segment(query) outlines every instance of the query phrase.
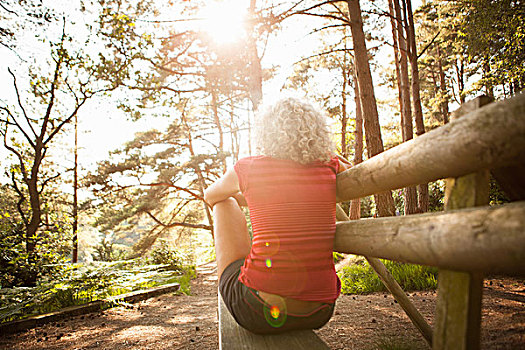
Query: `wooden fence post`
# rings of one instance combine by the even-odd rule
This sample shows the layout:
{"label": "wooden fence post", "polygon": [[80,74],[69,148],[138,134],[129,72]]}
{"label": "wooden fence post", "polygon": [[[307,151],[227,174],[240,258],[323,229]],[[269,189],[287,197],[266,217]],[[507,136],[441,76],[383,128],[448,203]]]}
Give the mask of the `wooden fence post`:
{"label": "wooden fence post", "polygon": [[[460,272],[440,269],[438,279],[438,293],[433,336],[433,349],[460,349],[471,350],[480,348],[481,303],[482,299],[483,277],[481,273]],[[489,170],[479,172],[456,178],[446,179],[445,210],[451,210],[476,206],[488,205],[489,179]],[[459,117],[492,101],[484,96],[475,99],[462,106],[452,117]]]}

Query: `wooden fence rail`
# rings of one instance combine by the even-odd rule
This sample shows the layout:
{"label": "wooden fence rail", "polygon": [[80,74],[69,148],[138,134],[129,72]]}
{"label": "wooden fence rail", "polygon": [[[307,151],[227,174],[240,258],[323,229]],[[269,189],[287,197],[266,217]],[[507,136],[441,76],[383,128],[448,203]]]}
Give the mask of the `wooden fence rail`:
{"label": "wooden fence rail", "polygon": [[504,206],[475,208],[446,212],[421,214],[406,216],[366,219],[344,222],[338,222],[334,250],[341,252],[376,257],[461,271],[481,271],[489,273],[504,273],[525,275],[525,202],[516,202]]}
{"label": "wooden fence rail", "polygon": [[338,201],[346,201],[385,191],[428,182],[449,177],[457,177],[485,169],[493,169],[516,163],[521,164],[525,163],[525,93],[510,99],[490,104],[449,123],[373,157],[338,175],[337,180],[337,191]]}

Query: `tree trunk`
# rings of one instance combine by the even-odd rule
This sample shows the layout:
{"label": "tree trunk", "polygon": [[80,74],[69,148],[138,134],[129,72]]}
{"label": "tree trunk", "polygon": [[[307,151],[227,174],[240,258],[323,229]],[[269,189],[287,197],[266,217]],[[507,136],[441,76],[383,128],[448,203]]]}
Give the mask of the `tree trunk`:
{"label": "tree trunk", "polygon": [[466,103],[465,102],[465,95],[464,88],[465,90],[464,73],[464,62],[461,56],[456,60],[456,72],[458,84],[458,91],[460,102],[459,100],[460,104]]}
{"label": "tree trunk", "polygon": [[351,79],[351,75],[354,70],[350,65],[352,61],[351,58],[347,57],[347,32],[345,26],[344,35],[344,48],[345,50],[343,54],[342,72],[343,82],[341,99],[342,97],[342,105],[341,128],[341,153],[344,158],[348,158],[348,150],[347,137],[346,139],[348,125],[347,104],[347,89]]}
{"label": "tree trunk", "polygon": [[441,51],[439,46],[437,46],[437,53],[438,57],[437,59],[438,65],[438,69],[440,81],[440,109],[444,124],[447,124],[449,121],[448,98],[446,86],[446,80],[443,68]]}
{"label": "tree trunk", "polygon": [[410,51],[410,59],[412,79],[412,96],[414,115],[416,126],[416,134],[419,136],[425,133],[424,121],[423,116],[420,93],[420,84],[417,49],[415,37],[415,29],[411,4],[411,0],[407,0],[407,10],[409,26],[409,36],[408,41],[411,48]]}
{"label": "tree trunk", "polygon": [[256,111],[262,101],[262,70],[259,56],[258,55],[255,33],[254,22],[255,24],[255,16],[256,0],[250,0],[249,15],[249,21],[250,25],[248,41],[249,72],[248,83],[248,91],[250,99],[252,103],[253,110]]}
{"label": "tree trunk", "polygon": [[[354,166],[362,162],[363,158],[363,121],[361,103],[357,78],[355,73],[355,69],[353,69],[353,73],[355,100],[356,107],[355,128],[354,160]],[[355,220],[360,219],[361,215],[360,216],[361,209],[360,202],[360,198],[351,200],[350,207],[350,211],[349,216],[351,220]]]}
{"label": "tree trunk", "polygon": [[222,168],[223,172],[226,172],[227,165],[226,163],[226,159],[224,151],[224,135],[221,123],[218,112],[217,92],[214,85],[212,88],[211,93],[212,101],[212,106],[213,112],[214,122],[217,128],[217,132],[219,133],[219,147],[220,157],[223,169]]}
{"label": "tree trunk", "polygon": [[31,169],[31,173],[26,183],[28,187],[29,199],[31,210],[31,218],[26,228],[26,235],[25,239],[28,268],[28,273],[23,284],[26,286],[35,286],[37,279],[37,254],[36,250],[37,240],[37,232],[41,222],[41,213],[42,215],[38,186],[38,178],[39,170],[43,157],[43,144],[41,138],[38,138],[35,143],[34,151],[35,149],[34,161]]}
{"label": "tree trunk", "polygon": [[[360,7],[359,0],[347,0],[351,25],[351,30],[353,39],[355,55],[356,70],[358,81],[358,85],[363,115],[368,156],[370,158],[384,151],[381,135],[376,102],[368,58],[368,54],[366,46]],[[374,195],[379,216],[390,216],[394,215],[394,202],[390,191]]]}
{"label": "tree trunk", "polygon": [[398,90],[398,100],[400,108],[400,113],[402,113],[401,109],[402,103],[403,105],[402,98],[402,94],[400,79],[401,76],[399,62],[399,50],[396,19],[394,12],[393,5],[393,0],[388,0],[390,18],[392,30],[393,43],[394,53],[394,60],[396,75],[396,79]]}
{"label": "tree trunk", "polygon": [[[405,142],[413,138],[412,112],[411,108],[409,79],[407,53],[409,50],[407,43],[407,39],[409,32],[406,19],[403,15],[407,11],[402,11],[400,7],[399,0],[394,0],[394,8],[397,21],[395,21],[397,32],[397,40],[399,44],[399,69],[400,75],[397,80],[400,86],[399,90],[401,93],[401,118],[402,140]],[[406,215],[417,213],[418,209],[417,200],[417,192],[415,186],[409,186],[404,189],[404,211]],[[402,10],[406,10],[405,4]]]}
{"label": "tree trunk", "polygon": [[344,158],[347,158],[347,146],[346,142],[347,124],[347,109],[346,90],[347,84],[346,63],[346,59],[343,66],[343,83],[341,97],[342,101],[341,120],[341,153]]}
{"label": "tree trunk", "polygon": [[[204,191],[206,188],[204,177],[200,168],[198,165],[195,165],[194,169],[198,179],[199,189],[199,195],[201,196],[208,223],[211,228],[211,233],[214,237],[213,224],[213,218],[212,214],[208,205],[204,200]],[[188,142],[187,146],[191,156],[194,157],[195,155],[193,144],[193,140],[190,129],[183,114],[182,114],[182,120],[185,125],[187,130]]]}
{"label": "tree trunk", "polygon": [[[410,48],[410,53],[409,57],[410,61],[412,78],[412,98],[415,122],[416,124],[416,133],[419,137],[425,133],[424,123],[420,93],[420,82],[417,58],[417,48],[415,38],[415,29],[411,4],[411,0],[405,0],[407,4],[408,28],[408,40]],[[428,184],[419,184],[417,193],[418,195],[418,212],[428,212],[429,203]]]}
{"label": "tree trunk", "polygon": [[[494,89],[492,83],[486,79],[485,80],[485,87],[487,96],[494,98]],[[483,65],[483,77],[486,78],[490,72],[490,66],[488,62],[488,59],[485,59],[485,61]],[[512,88],[512,83],[511,86]]]}
{"label": "tree trunk", "polygon": [[239,155],[239,139],[238,126],[235,122],[235,115],[234,102],[233,97],[231,91],[230,93],[229,99],[230,101],[230,129],[231,143],[232,151],[231,149],[232,156],[234,163],[237,162]]}
{"label": "tree trunk", "polygon": [[78,120],[75,114],[74,125],[74,167],[73,190],[73,222],[72,227],[73,239],[72,243],[73,247],[72,256],[72,263],[78,263],[78,200],[77,196],[78,188]]}

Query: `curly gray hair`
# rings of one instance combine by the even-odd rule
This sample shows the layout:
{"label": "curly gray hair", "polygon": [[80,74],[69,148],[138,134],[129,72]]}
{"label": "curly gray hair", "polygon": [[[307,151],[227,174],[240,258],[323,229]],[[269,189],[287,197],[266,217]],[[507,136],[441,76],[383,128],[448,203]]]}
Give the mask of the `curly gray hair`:
{"label": "curly gray hair", "polygon": [[309,103],[296,98],[291,97],[280,100],[274,104],[263,109],[256,118],[255,133],[257,150],[260,154],[281,159],[289,159],[304,164],[310,163],[317,160],[322,161],[327,161],[334,155],[334,146],[331,133],[325,115]]}

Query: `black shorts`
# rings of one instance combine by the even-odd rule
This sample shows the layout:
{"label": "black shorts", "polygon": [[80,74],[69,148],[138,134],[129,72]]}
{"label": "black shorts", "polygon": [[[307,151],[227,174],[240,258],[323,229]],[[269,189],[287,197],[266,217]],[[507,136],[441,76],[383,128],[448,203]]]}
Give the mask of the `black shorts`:
{"label": "black shorts", "polygon": [[329,321],[333,313],[335,304],[323,304],[307,314],[295,314],[283,312],[268,304],[259,297],[257,290],[250,288],[246,286],[238,280],[240,270],[244,263],[244,259],[240,259],[230,264],[224,271],[219,282],[219,289],[226,306],[239,325],[248,330],[254,333],[261,334],[275,334],[294,330],[307,329],[319,329]]}

